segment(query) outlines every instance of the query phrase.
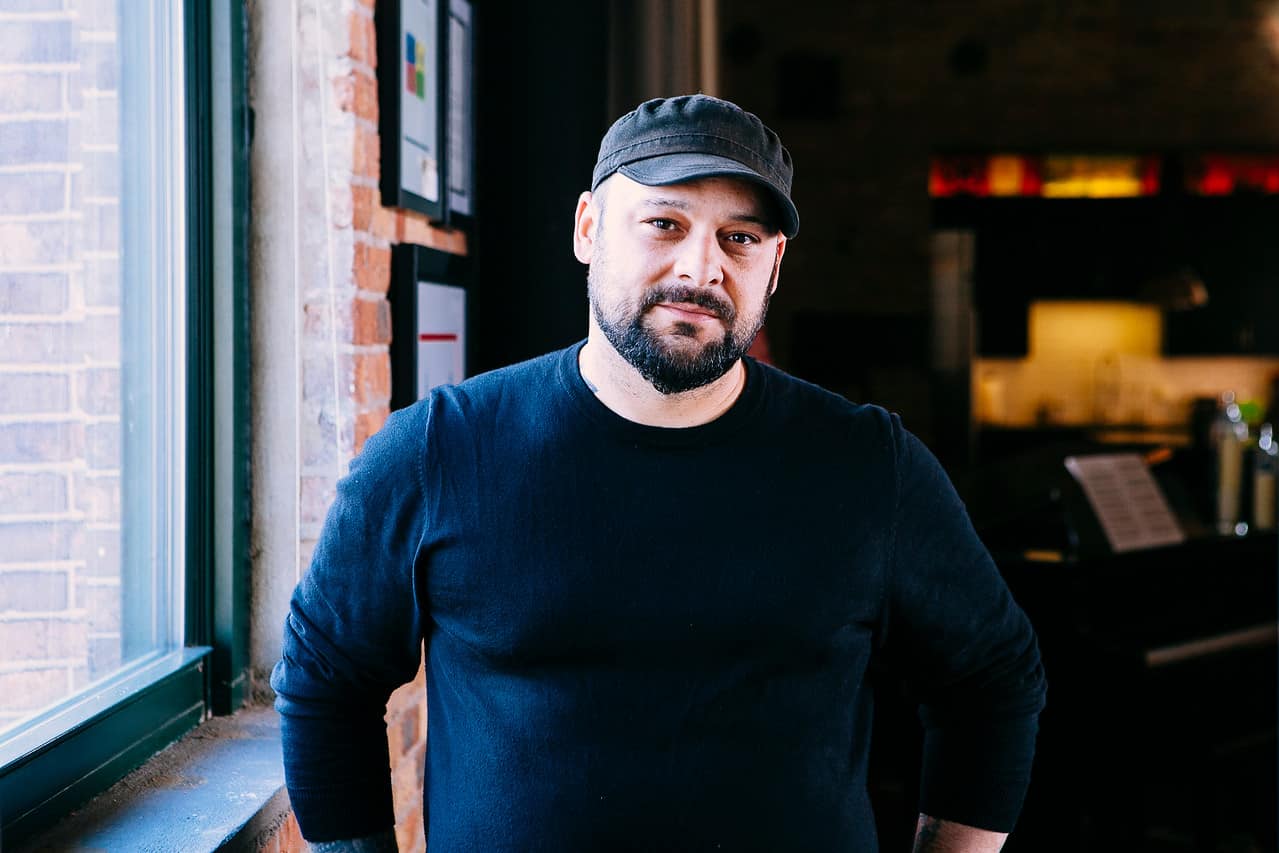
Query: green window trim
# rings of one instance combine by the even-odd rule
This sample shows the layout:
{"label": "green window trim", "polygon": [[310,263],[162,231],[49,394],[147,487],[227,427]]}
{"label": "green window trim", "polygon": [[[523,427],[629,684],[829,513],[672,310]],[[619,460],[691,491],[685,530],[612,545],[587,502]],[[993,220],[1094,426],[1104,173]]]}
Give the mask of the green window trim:
{"label": "green window trim", "polygon": [[183,3],[186,119],[188,366],[187,380],[185,648],[145,658],[100,689],[68,700],[63,709],[0,746],[0,843],[18,844],[54,824],[62,815],[102,791],[215,713],[228,714],[243,704],[248,694],[249,543],[249,315],[247,247],[249,216],[248,154],[249,138],[244,8],[238,0],[187,0]]}

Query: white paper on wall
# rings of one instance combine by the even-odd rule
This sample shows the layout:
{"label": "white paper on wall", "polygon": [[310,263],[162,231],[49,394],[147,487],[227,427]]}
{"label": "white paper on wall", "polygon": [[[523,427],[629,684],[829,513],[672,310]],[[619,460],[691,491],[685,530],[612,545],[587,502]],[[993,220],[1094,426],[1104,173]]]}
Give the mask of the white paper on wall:
{"label": "white paper on wall", "polygon": [[454,384],[465,379],[465,334],[466,294],[462,287],[419,281],[417,296],[417,328],[418,332],[417,353],[417,388],[419,398],[425,397],[433,387],[443,384]]}

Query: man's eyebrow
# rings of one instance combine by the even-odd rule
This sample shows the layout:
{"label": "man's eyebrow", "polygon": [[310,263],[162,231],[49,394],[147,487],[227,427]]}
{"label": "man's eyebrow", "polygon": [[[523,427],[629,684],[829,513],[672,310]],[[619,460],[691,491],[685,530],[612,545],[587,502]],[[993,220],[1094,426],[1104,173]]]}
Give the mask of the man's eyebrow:
{"label": "man's eyebrow", "polygon": [[672,208],[684,211],[691,209],[691,204],[685,200],[670,198],[650,198],[643,201],[644,206],[650,208]]}
{"label": "man's eyebrow", "polygon": [[[643,200],[643,206],[647,208],[662,209],[674,209],[687,212],[692,209],[692,204],[685,200],[673,198],[652,198]],[[776,229],[776,225],[763,215],[751,212],[734,213],[728,217],[730,221],[735,222],[756,224],[762,227]]]}

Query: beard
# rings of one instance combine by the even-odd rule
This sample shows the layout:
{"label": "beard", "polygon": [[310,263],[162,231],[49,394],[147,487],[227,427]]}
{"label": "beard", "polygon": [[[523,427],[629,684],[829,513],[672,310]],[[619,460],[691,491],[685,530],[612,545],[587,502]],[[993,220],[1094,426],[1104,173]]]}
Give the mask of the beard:
{"label": "beard", "polygon": [[[775,269],[759,311],[750,316],[741,316],[729,301],[706,288],[682,284],[664,284],[650,288],[631,312],[625,305],[611,306],[616,310],[608,311],[600,298],[602,276],[607,274],[602,265],[593,263],[588,273],[588,295],[593,315],[605,337],[617,352],[660,393],[667,395],[689,391],[709,384],[723,376],[747,351],[763,324],[776,274]],[[725,326],[722,337],[699,344],[696,325],[677,321],[665,335],[655,332],[646,322],[650,310],[661,302],[693,304],[712,312]]]}

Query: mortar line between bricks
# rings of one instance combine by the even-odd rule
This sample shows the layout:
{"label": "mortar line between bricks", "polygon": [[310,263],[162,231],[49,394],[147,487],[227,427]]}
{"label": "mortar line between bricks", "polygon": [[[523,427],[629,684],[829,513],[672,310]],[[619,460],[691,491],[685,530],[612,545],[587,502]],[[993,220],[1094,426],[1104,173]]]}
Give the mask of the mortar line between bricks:
{"label": "mortar line between bricks", "polygon": [[81,70],[81,62],[63,62],[61,63],[0,63],[0,73],[58,72],[76,72]]}
{"label": "mortar line between bricks", "polygon": [[28,621],[62,621],[79,622],[84,621],[83,608],[75,608],[52,611],[24,611],[14,610],[0,611],[0,623],[6,623]]}
{"label": "mortar line between bricks", "polygon": [[0,475],[9,474],[40,473],[69,474],[78,472],[85,469],[84,460],[79,460],[79,464],[64,462],[42,463],[10,463],[0,464]]}
{"label": "mortar line between bricks", "polygon": [[50,561],[29,561],[18,563],[0,563],[0,573],[14,573],[18,572],[29,573],[33,572],[58,573],[73,571],[83,571],[86,567],[85,561],[63,560],[52,560]]}
{"label": "mortar line between bricks", "polygon": [[0,23],[31,22],[73,22],[80,17],[78,10],[70,9],[51,11],[12,11],[0,12]]}
{"label": "mortar line between bricks", "polygon": [[87,514],[81,510],[69,510],[61,512],[37,513],[6,513],[0,516],[0,528],[9,524],[65,523],[77,523],[87,520]]}
{"label": "mortar line between bricks", "polygon": [[0,169],[5,173],[14,173],[21,174],[33,171],[47,172],[52,171],[65,171],[78,172],[83,171],[83,163],[74,163],[51,161],[34,161],[32,162],[8,165]]}
{"label": "mortar line between bricks", "polygon": [[0,113],[0,123],[52,120],[62,119],[73,120],[83,118],[83,110],[65,109],[51,112],[35,111],[4,113]]}
{"label": "mortar line between bricks", "polygon": [[391,242],[378,236],[372,232],[367,230],[354,230],[353,233],[354,242],[380,249],[390,248]]}
{"label": "mortar line between bricks", "polygon": [[49,163],[45,164],[30,164],[4,165],[0,166],[0,174],[16,174],[23,175],[33,173],[45,174],[50,173],[64,173],[81,172],[84,168],[83,163]]}
{"label": "mortar line between bricks", "polygon": [[[85,368],[85,364],[77,363],[61,363],[37,362],[33,363],[11,362],[0,362],[0,375],[7,374],[56,374],[60,375],[74,372]],[[110,369],[119,370],[121,366],[118,362],[111,363],[99,362],[94,365],[94,369]],[[90,417],[107,418],[118,418],[118,415],[86,415]]]}
{"label": "mortar line between bricks", "polygon": [[3,320],[4,325],[74,325],[82,322],[86,317],[117,316],[121,313],[119,307],[110,307],[86,306],[73,314],[32,314],[28,315],[12,314],[4,315]]}
{"label": "mortar line between bricks", "polygon": [[22,214],[0,214],[0,224],[45,223],[69,222],[83,221],[84,213],[77,210],[61,210],[50,213]]}

